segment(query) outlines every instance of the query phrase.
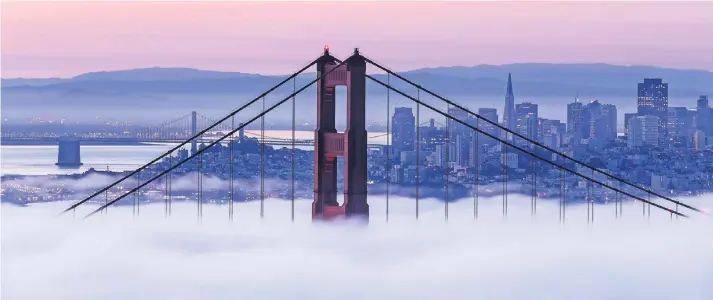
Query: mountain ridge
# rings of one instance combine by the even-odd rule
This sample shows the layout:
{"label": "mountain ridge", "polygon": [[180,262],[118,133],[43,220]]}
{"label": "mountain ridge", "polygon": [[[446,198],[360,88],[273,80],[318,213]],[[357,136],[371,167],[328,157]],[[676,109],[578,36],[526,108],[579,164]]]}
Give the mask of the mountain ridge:
{"label": "mountain ridge", "polygon": [[[398,72],[402,73],[433,72],[463,69],[469,70],[491,68],[514,68],[526,66],[543,67],[591,67],[595,66],[631,69],[669,70],[691,72],[699,72],[713,74],[713,71],[698,69],[672,68],[647,65],[621,65],[605,63],[513,63],[500,65],[490,64],[480,64],[468,66],[461,65],[449,66],[425,67]],[[257,76],[263,76],[267,77],[278,76],[287,76],[290,74],[283,74],[271,75],[255,73],[249,73],[237,71],[221,71],[188,67],[167,67],[153,66],[139,68],[110,70],[92,71],[83,73],[69,77],[20,77],[0,78],[4,81],[9,80],[63,80],[82,79],[99,76],[105,76],[105,74],[122,74],[136,72],[148,72],[164,70],[169,71],[184,71],[209,74],[220,74],[226,77]],[[313,74],[316,72],[310,72],[302,74]]]}

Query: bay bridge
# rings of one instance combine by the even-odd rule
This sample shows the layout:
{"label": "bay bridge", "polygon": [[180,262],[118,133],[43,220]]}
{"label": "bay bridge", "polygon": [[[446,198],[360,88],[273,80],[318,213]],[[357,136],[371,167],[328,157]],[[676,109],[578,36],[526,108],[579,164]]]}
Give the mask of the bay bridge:
{"label": "bay bridge", "polygon": [[[252,176],[260,182],[253,201],[260,201],[260,216],[264,216],[264,201],[270,194],[266,191],[267,167],[275,157],[266,158],[270,143],[289,146],[290,153],[285,158],[291,165],[288,177],[289,185],[284,197],[292,203],[292,221],[299,187],[297,182],[299,146],[313,146],[312,219],[319,220],[350,218],[367,219],[375,217],[368,204],[369,187],[373,175],[367,169],[370,140],[380,135],[369,135],[366,129],[366,80],[373,81],[386,90],[384,102],[387,121],[392,110],[392,95],[411,101],[416,107],[416,124],[421,124],[421,110],[441,116],[446,120],[445,154],[447,163],[450,147],[457,147],[452,138],[453,127],[458,126],[472,133],[472,149],[476,162],[472,169],[471,193],[473,218],[478,218],[480,193],[482,182],[482,139],[495,140],[500,158],[498,184],[502,184],[502,214],[507,217],[509,186],[513,178],[520,177],[523,187],[529,188],[531,215],[537,214],[537,204],[543,188],[554,192],[559,208],[559,221],[565,222],[573,186],[586,186],[584,201],[587,206],[587,222],[594,222],[596,203],[613,200],[616,217],[622,217],[622,204],[626,201],[640,202],[642,216],[650,216],[652,208],[670,214],[671,218],[687,217],[693,214],[706,214],[704,211],[582,161],[534,140],[509,127],[487,118],[416,83],[363,55],[356,49],[345,61],[334,57],[327,46],[318,58],[256,97],[218,120],[206,119],[210,124],[199,130],[196,122],[192,122],[190,135],[169,150],[112,183],[83,198],[65,209],[65,213],[87,204],[99,204],[86,217],[106,212],[113,205],[130,203],[136,215],[142,203],[147,203],[152,196],[147,190],[162,191],[152,199],[164,203],[166,216],[171,215],[172,203],[178,196],[172,184],[182,176],[196,176],[196,191],[180,196],[196,202],[197,217],[202,218],[202,204],[225,200],[227,217],[232,221],[235,216],[234,205],[242,191],[235,184],[241,180],[239,161],[259,160],[258,175]],[[317,119],[313,139],[297,139],[295,119],[298,112],[296,96],[314,85],[317,91]],[[265,132],[265,116],[280,107],[290,109],[292,122],[291,138],[268,137]],[[422,196],[423,168],[422,147],[425,142],[417,125],[415,143],[415,218],[419,217],[419,201]],[[335,124],[337,86],[346,86],[346,130],[338,132]],[[444,194],[444,218],[448,220],[453,168],[446,164],[441,175],[442,183],[439,188]],[[219,165],[229,185],[225,190],[205,190],[204,179],[211,176],[206,170],[215,169]],[[386,157],[384,169],[388,174],[398,159],[393,157],[391,135],[395,133],[387,122],[386,143],[382,151]],[[258,154],[254,155],[236,149],[244,146],[246,126],[260,124],[260,133],[250,133]],[[316,78],[298,88],[295,78],[316,65]],[[291,87],[291,93],[268,105],[265,98],[277,89]],[[389,196],[394,184],[390,176],[385,176],[386,220],[389,215]],[[473,124],[451,114],[452,109],[460,110],[478,121]],[[388,76],[382,81],[366,73],[367,65]],[[511,166],[511,159],[524,161],[524,175]],[[340,163],[343,167],[343,186],[340,192],[337,179]],[[161,128],[168,128],[177,122],[185,122],[186,116],[169,122]],[[404,82],[409,88],[396,88],[392,81]],[[256,108],[260,113],[248,115],[247,110]],[[613,197],[605,196],[600,190],[607,190]],[[149,136],[165,137],[160,131]],[[205,159],[213,151],[222,153]],[[343,194],[343,201],[338,201],[338,193]],[[195,121],[198,116],[193,112],[190,117]],[[169,138],[179,140],[179,135]]]}
{"label": "bay bridge", "polygon": [[[93,133],[83,133],[71,135],[81,141],[88,142],[123,143],[179,143],[192,137],[204,129],[216,123],[215,119],[202,115],[194,110],[177,118],[159,123],[139,126],[137,130],[103,134]],[[31,134],[12,132],[2,132],[2,142],[58,142],[62,135],[53,133]],[[261,142],[268,145],[283,146],[291,146],[293,142],[297,146],[314,146],[314,138],[298,138],[294,140],[286,138],[271,136],[269,134],[261,138]],[[193,142],[210,141],[216,139],[224,133],[230,132],[231,128],[225,124],[220,124]],[[258,132],[242,129],[243,134],[248,137],[260,137]],[[369,139],[380,138],[387,134],[374,134]],[[381,147],[383,143],[370,143],[371,147]]]}

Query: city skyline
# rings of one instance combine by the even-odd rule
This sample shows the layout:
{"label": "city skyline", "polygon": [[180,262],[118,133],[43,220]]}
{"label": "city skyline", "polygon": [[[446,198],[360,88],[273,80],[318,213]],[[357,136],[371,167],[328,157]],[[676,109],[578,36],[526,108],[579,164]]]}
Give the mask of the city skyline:
{"label": "city skyline", "polygon": [[325,2],[116,1],[50,2],[13,0],[2,2],[2,131],[0,135],[0,191],[3,225],[3,276],[0,297],[17,299],[90,297],[100,299],[213,298],[308,299],[434,298],[470,299],[475,295],[487,298],[638,299],[652,296],[685,299],[711,295],[713,239],[700,238],[710,232],[713,185],[713,58],[713,3],[476,1],[464,2]]}
{"label": "city skyline", "polygon": [[[688,69],[713,70],[713,58],[704,54],[713,52],[713,41],[696,37],[713,35],[713,17],[705,12],[713,8],[713,3],[575,3],[481,2],[459,3],[413,3],[406,6],[393,3],[351,3],[346,6],[362,13],[325,15],[316,12],[344,8],[345,3],[184,3],[167,5],[163,3],[42,3],[17,1],[3,4],[3,77],[65,77],[98,70],[117,70],[157,66],[179,67],[267,74],[287,74],[294,64],[312,55],[326,43],[339,54],[349,53],[354,46],[390,62],[396,70],[455,65],[502,64],[522,62],[575,63],[606,63],[618,65],[647,65]],[[385,23],[389,15],[422,16],[395,22]],[[414,28],[410,33],[399,33],[397,28]],[[343,24],[339,26],[312,26],[320,23]],[[306,28],[314,28],[308,37],[302,30]],[[660,43],[661,34],[667,36],[666,43]],[[301,14],[300,18],[290,17],[293,12]],[[433,22],[419,22],[427,17]],[[450,55],[430,55],[439,52]],[[269,14],[272,18],[257,17]],[[532,15],[524,11],[538,11]],[[270,26],[270,31],[259,29]]]}

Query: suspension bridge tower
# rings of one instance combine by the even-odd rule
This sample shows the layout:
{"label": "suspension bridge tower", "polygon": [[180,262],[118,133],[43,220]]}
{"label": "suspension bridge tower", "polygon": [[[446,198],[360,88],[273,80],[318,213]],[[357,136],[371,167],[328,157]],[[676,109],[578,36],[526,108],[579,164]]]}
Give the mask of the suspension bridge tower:
{"label": "suspension bridge tower", "polygon": [[[329,48],[325,46],[324,53],[317,62],[317,70],[318,76],[331,71],[327,76],[322,77],[317,83],[317,121],[314,143],[315,150],[313,219],[330,219],[346,217],[358,217],[368,220],[369,208],[367,201],[367,138],[365,114],[365,100],[366,90],[365,86],[366,62],[356,48],[353,56],[344,64],[338,64],[335,58],[330,55]],[[335,90],[337,86],[347,86],[347,126],[344,133],[338,133],[335,124]],[[344,203],[340,205],[337,200],[337,159],[340,155],[344,158]]]}

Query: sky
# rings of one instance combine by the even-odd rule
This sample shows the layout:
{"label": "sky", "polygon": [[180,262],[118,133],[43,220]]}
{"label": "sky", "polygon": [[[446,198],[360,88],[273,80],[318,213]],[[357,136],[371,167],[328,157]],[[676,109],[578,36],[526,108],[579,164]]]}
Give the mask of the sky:
{"label": "sky", "polygon": [[335,54],[346,57],[356,46],[366,55],[398,71],[423,67],[530,62],[572,63],[597,62],[628,65],[641,64],[668,67],[713,70],[713,2],[660,2],[656,1],[608,2],[435,2],[402,3],[354,2],[350,3],[302,2],[289,3],[281,2],[57,2],[2,1],[2,77],[67,77],[86,72],[159,66],[183,67],[267,74],[289,74],[320,54],[326,43]]}
{"label": "sky", "polygon": [[[414,220],[414,200],[391,196],[389,224],[384,221],[385,202],[383,197],[370,197],[372,217],[368,227],[345,223],[313,224],[310,219],[310,200],[296,200],[295,224],[290,222],[290,201],[268,199],[265,203],[265,219],[259,219],[259,201],[235,204],[235,223],[228,224],[226,206],[205,205],[203,222],[197,223],[194,203],[175,203],[170,218],[165,218],[163,204],[143,205],[137,217],[132,216],[132,207],[111,207],[107,214],[81,220],[89,208],[57,217],[57,213],[67,207],[68,203],[53,203],[19,207],[2,204],[2,277],[0,295],[2,299],[219,299],[336,299],[423,299],[572,299],[589,300],[612,299],[709,300],[713,295],[713,241],[710,237],[713,222],[696,214],[692,219],[671,220],[668,214],[652,211],[651,219],[642,218],[640,204],[631,203],[623,207],[624,219],[614,220],[613,205],[597,205],[595,224],[587,225],[585,206],[568,207],[568,221],[564,224],[557,223],[557,204],[540,200],[537,219],[530,218],[529,197],[510,195],[508,221],[501,219],[501,197],[481,198],[479,220],[473,220],[471,198],[450,204],[448,222],[444,222],[444,202],[421,199],[419,221]],[[711,207],[710,197],[682,199],[699,207]]]}

